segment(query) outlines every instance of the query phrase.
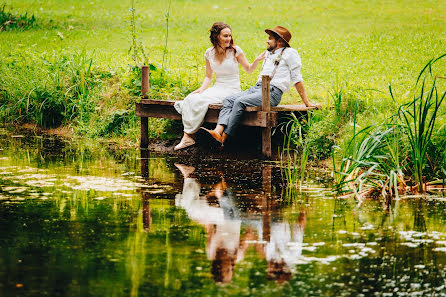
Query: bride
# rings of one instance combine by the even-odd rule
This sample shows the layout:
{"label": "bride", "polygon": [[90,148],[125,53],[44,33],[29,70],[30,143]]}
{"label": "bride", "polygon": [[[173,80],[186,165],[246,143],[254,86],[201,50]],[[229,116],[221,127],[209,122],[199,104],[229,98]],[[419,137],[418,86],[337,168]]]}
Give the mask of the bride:
{"label": "bride", "polygon": [[[248,62],[242,50],[239,46],[234,45],[231,29],[228,24],[221,22],[215,22],[210,30],[210,40],[213,46],[207,49],[204,55],[206,63],[206,76],[200,88],[192,92],[182,101],[176,102],[174,106],[177,111],[182,115],[182,120],[184,128],[184,134],[179,144],[175,146],[174,150],[180,150],[196,143],[192,136],[200,127],[204,120],[209,104],[221,104],[224,98],[236,93],[240,92],[240,84],[238,64],[240,64],[247,73],[253,72],[260,61],[264,59],[265,52],[261,53],[250,65]],[[216,75],[215,84],[209,88],[214,71]]]}

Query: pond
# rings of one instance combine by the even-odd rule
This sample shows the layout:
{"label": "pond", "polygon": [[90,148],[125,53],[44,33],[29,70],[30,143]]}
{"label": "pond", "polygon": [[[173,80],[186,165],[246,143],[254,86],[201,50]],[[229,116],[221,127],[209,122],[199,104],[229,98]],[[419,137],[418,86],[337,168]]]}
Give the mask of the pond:
{"label": "pond", "polygon": [[322,173],[312,171],[310,179],[300,191],[282,188],[280,171],[276,163],[257,160],[231,160],[202,156],[162,155],[134,149],[120,149],[112,145],[76,140],[69,141],[46,135],[15,134],[0,129],[0,296],[305,296],[444,296],[446,292],[446,198],[442,194],[426,197],[407,197],[388,204],[373,200],[366,201],[359,207],[354,199],[335,199]]}

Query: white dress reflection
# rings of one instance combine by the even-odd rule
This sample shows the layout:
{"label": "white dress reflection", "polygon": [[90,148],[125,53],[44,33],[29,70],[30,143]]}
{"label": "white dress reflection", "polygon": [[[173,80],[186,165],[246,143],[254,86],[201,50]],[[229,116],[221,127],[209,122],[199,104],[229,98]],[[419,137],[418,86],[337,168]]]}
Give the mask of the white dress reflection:
{"label": "white dress reflection", "polygon": [[[253,245],[259,254],[268,261],[267,278],[282,282],[290,279],[292,267],[297,263],[301,257],[306,216],[304,211],[301,212],[298,221],[291,223],[284,221],[270,222],[271,214],[271,209],[262,209],[262,214],[256,218],[243,219],[235,203],[231,192],[223,180],[214,186],[212,190],[206,195],[200,195],[201,186],[196,179],[190,177],[194,171],[194,167],[178,164],[174,164],[184,176],[183,192],[176,195],[175,204],[185,210],[190,218],[205,227],[207,238],[206,251],[208,259],[212,260],[212,271],[215,281],[225,283],[232,281],[235,264],[243,259],[248,246]],[[245,227],[241,235],[242,223]]]}
{"label": "white dress reflection", "polygon": [[[200,191],[201,187],[196,179],[189,176],[195,171],[193,167],[180,164],[174,164],[182,172],[184,179],[183,192],[176,195],[175,204],[183,208],[191,219],[205,226],[207,234],[207,243],[206,247],[207,257],[212,261],[212,271],[215,281],[226,283],[232,280],[235,263],[244,257],[244,245],[240,245],[240,238],[241,222],[238,211],[233,202],[231,191],[227,190],[227,184],[223,181],[214,186],[212,191],[208,195],[200,196]],[[214,200],[218,206],[212,206]]]}
{"label": "white dress reflection", "polygon": [[306,218],[305,212],[301,212],[299,218],[298,222],[291,223],[287,222],[276,222],[271,224],[270,240],[265,244],[265,257],[268,263],[268,267],[267,271],[269,279],[274,279],[280,282],[290,279],[292,268],[298,263],[302,253],[304,229],[305,228]]}

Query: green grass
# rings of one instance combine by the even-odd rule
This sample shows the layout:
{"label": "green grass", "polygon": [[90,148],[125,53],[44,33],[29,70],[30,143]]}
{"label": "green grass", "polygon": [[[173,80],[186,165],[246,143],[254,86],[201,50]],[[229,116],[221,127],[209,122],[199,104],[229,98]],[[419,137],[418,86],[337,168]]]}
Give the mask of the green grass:
{"label": "green grass", "polygon": [[[334,105],[333,98],[336,92],[342,90],[341,117],[326,110],[315,115],[315,121],[310,132],[318,155],[309,158],[328,157],[330,148],[317,146],[335,142],[343,147],[343,136],[349,134],[352,115],[352,102],[360,101],[358,124],[363,127],[387,118],[397,107],[388,94],[387,87],[390,82],[399,104],[410,99],[416,73],[432,58],[440,56],[446,47],[445,29],[446,25],[446,1],[353,1],[324,1],[298,2],[289,0],[269,1],[242,1],[172,0],[169,12],[169,36],[165,47],[167,1],[136,1],[135,21],[138,40],[142,42],[150,63],[158,67],[152,78],[152,97],[180,99],[199,86],[204,76],[205,69],[203,53],[210,45],[207,31],[214,21],[221,20],[231,24],[235,41],[244,51],[249,61],[255,58],[266,47],[266,35],[263,30],[280,24],[289,28],[293,35],[291,45],[299,51],[303,64],[302,73],[309,98],[326,106]],[[90,97],[95,107],[89,124],[74,124],[82,134],[105,135],[104,127],[93,127],[105,123],[111,128],[126,110],[131,110],[138,88],[137,74],[127,66],[134,63],[129,50],[132,46],[130,1],[104,0],[90,1],[44,0],[15,0],[4,2],[14,15],[33,15],[40,26],[25,31],[11,30],[0,34],[0,70],[11,67],[3,62],[18,55],[28,56],[26,65],[7,70],[19,90],[25,86],[20,77],[31,76],[42,55],[66,55],[83,51],[88,58],[94,55],[93,68],[109,73],[110,79],[104,79]],[[130,119],[117,130],[131,129],[124,134],[136,139],[138,134],[137,119]],[[242,88],[246,88],[255,82],[260,69],[253,74],[241,72]],[[295,89],[284,95],[282,103],[301,102]],[[161,135],[166,124],[159,122],[160,128],[154,135]],[[446,67],[438,67],[440,76],[446,77]],[[5,86],[1,83],[0,96],[5,97]],[[329,125],[318,124],[318,120],[329,120]],[[164,71],[160,70],[166,48]],[[22,93],[9,100],[20,100]],[[71,120],[66,118],[62,121],[65,125]]]}

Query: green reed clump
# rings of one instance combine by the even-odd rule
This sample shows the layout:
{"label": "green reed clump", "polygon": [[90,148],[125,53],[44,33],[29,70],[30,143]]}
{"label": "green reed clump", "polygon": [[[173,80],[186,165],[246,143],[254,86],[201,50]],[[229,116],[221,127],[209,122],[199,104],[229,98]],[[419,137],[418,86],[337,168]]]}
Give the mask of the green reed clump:
{"label": "green reed clump", "polygon": [[18,30],[22,30],[32,28],[37,26],[37,22],[34,14],[28,15],[28,13],[22,14],[24,15],[18,14],[13,14],[12,12],[7,10],[6,4],[0,5],[0,31]]}
{"label": "green reed clump", "polygon": [[[369,126],[356,133],[356,114],[354,120],[354,130],[353,135],[342,155],[339,167],[333,152],[333,162],[335,182],[335,190],[339,193],[353,193],[360,199],[375,192],[380,192],[382,196],[393,197],[398,197],[399,192],[425,192],[427,187],[426,175],[431,179],[440,178],[443,172],[445,159],[444,146],[444,137],[439,133],[444,133],[444,125],[439,128],[436,124],[442,104],[446,95],[446,90],[442,93],[437,90],[437,79],[432,73],[433,64],[446,56],[446,54],[429,62],[420,73],[415,85],[415,96],[411,101],[400,105],[396,114],[389,119],[384,124]],[[391,88],[389,88],[392,99],[396,102]],[[431,84],[427,88],[427,82],[430,78]],[[437,139],[436,143],[432,139]]]}
{"label": "green reed clump", "polygon": [[310,148],[309,143],[305,136],[311,127],[312,123],[312,113],[308,113],[308,118],[302,117],[299,118],[292,112],[289,121],[281,126],[279,128],[285,136],[283,145],[280,154],[280,158],[282,179],[285,180],[288,185],[296,185],[298,181],[301,187],[305,177],[305,172],[310,152]]}
{"label": "green reed clump", "polygon": [[424,192],[425,188],[423,171],[428,162],[427,150],[431,143],[432,134],[433,134],[437,117],[440,107],[446,96],[446,91],[441,94],[437,88],[437,78],[433,77],[432,85],[429,88],[426,84],[427,79],[432,76],[432,65],[444,57],[446,57],[446,53],[436,59],[432,59],[424,68],[417,79],[416,88],[421,81],[419,88],[419,95],[414,98],[412,102],[402,105],[399,110],[400,117],[411,148],[410,152],[412,161],[410,169],[420,192]]}
{"label": "green reed clump", "polygon": [[101,71],[93,66],[93,55],[82,52],[70,54],[38,54],[34,55],[19,51],[0,62],[0,87],[0,97],[1,103],[0,120],[4,122],[12,122],[36,124],[45,128],[56,127],[72,121],[83,122],[87,121],[95,109],[103,78],[109,77],[109,73]]}

